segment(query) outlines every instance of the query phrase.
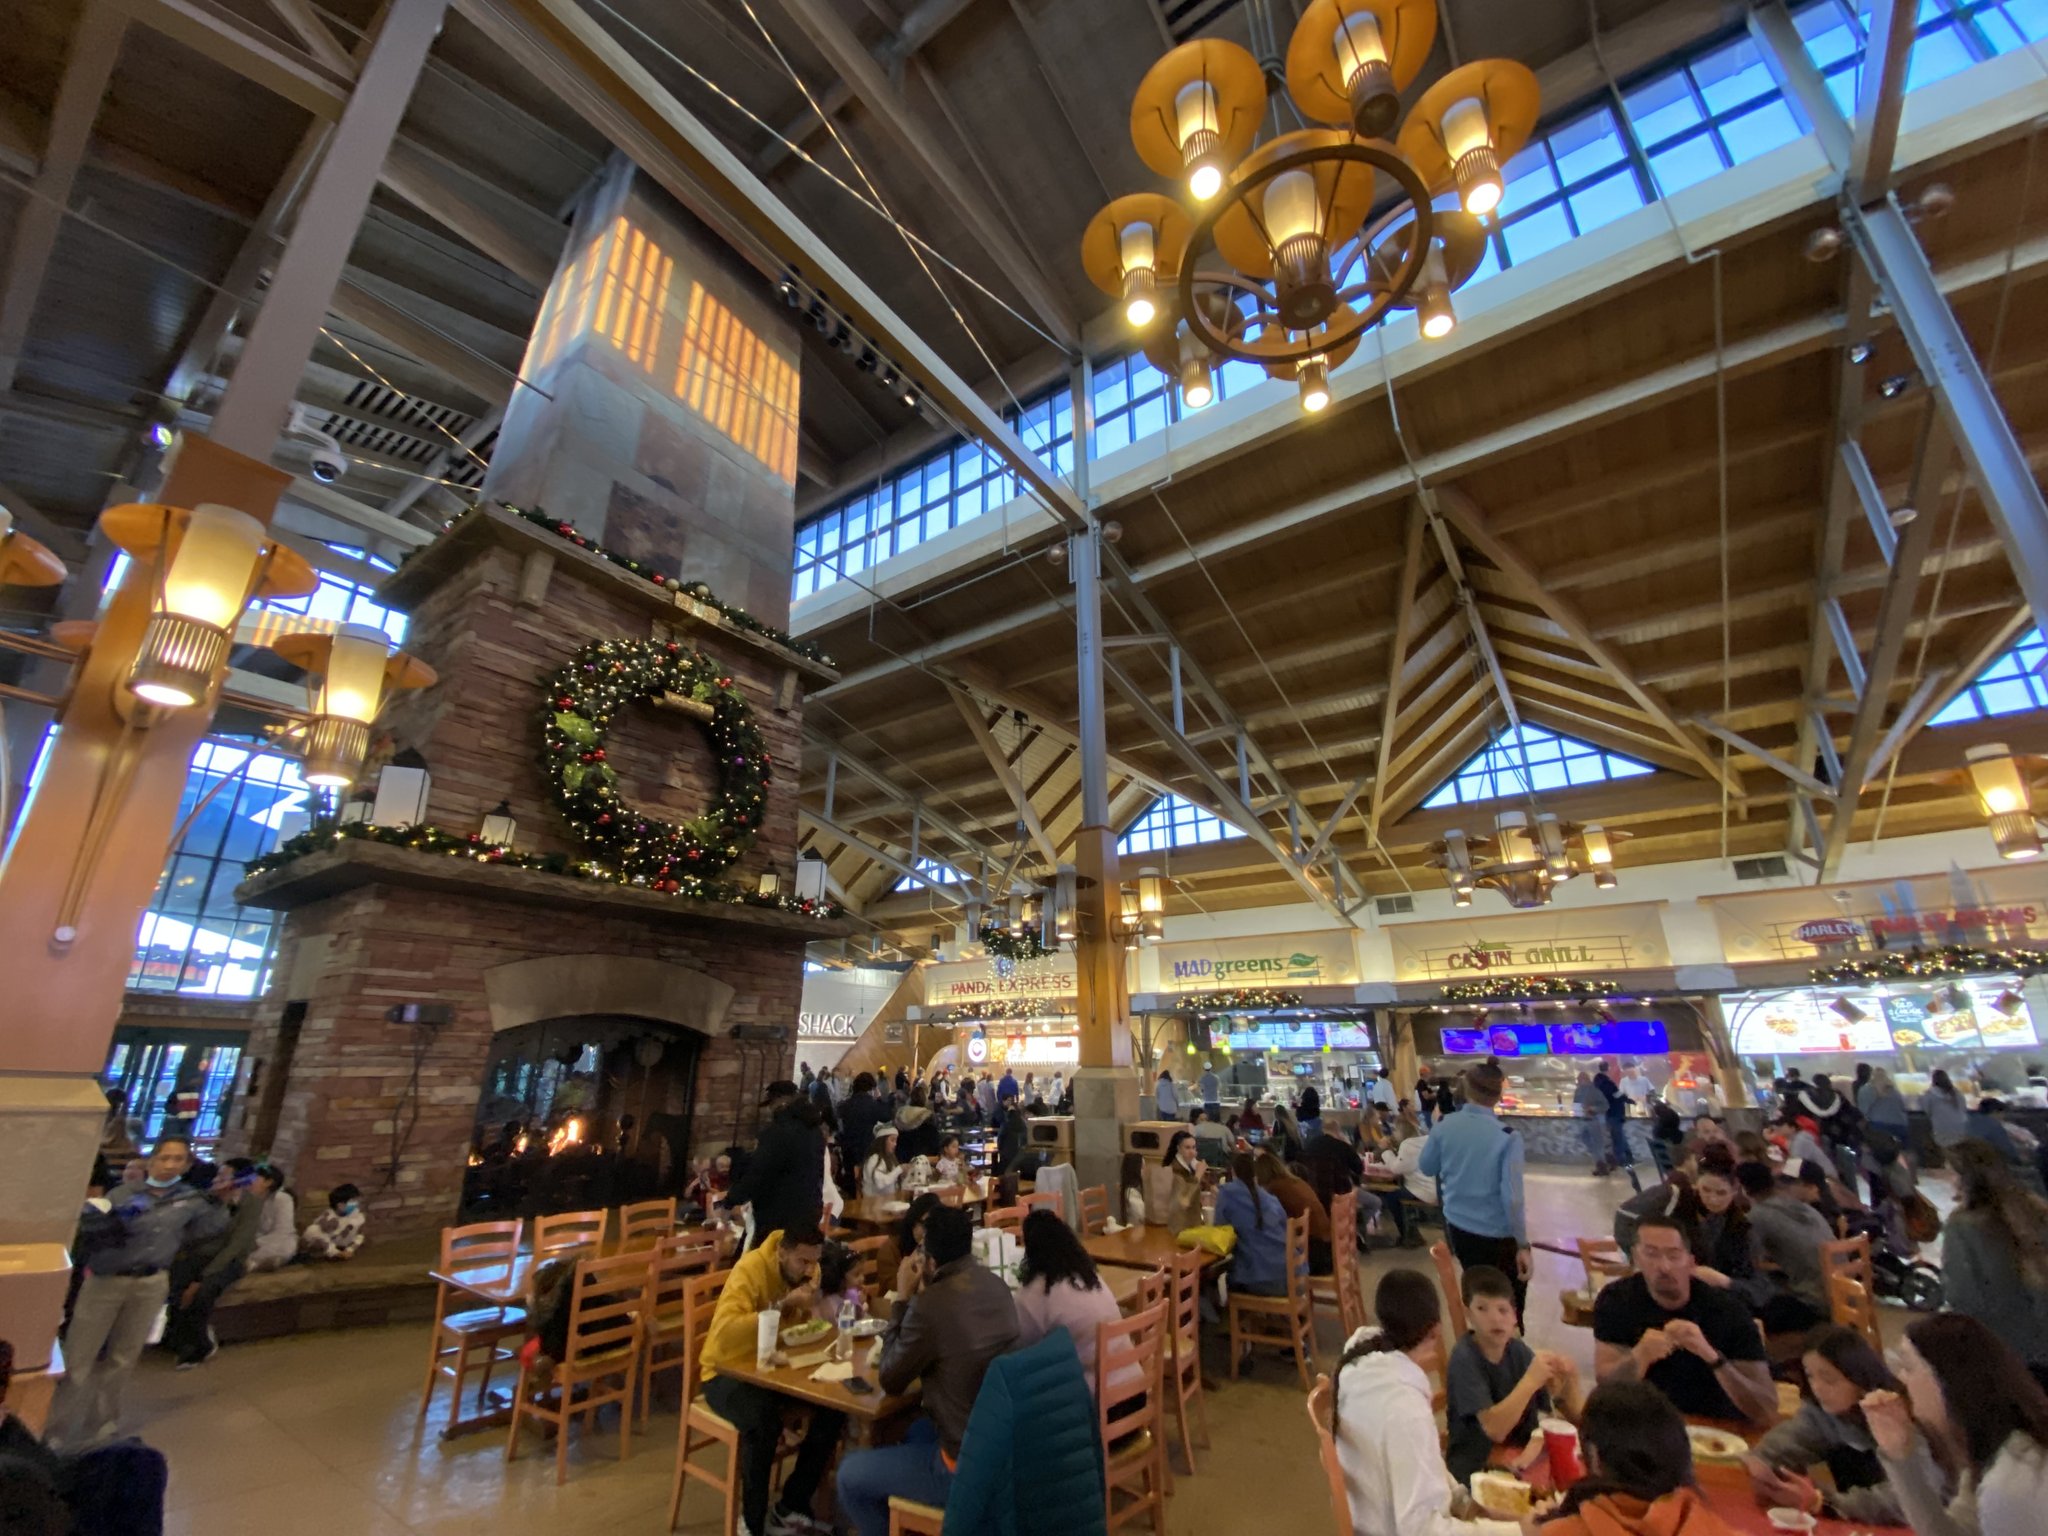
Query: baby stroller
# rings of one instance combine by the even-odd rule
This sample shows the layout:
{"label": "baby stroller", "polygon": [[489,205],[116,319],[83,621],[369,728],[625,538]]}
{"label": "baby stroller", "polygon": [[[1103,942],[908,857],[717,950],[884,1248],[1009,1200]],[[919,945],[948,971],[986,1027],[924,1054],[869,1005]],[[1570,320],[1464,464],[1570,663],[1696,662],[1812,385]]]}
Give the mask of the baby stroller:
{"label": "baby stroller", "polygon": [[1915,1312],[1934,1312],[1943,1309],[1945,1294],[1941,1270],[1930,1263],[1905,1257],[1888,1241],[1873,1241],[1871,1257],[1873,1286],[1878,1297],[1896,1300]]}

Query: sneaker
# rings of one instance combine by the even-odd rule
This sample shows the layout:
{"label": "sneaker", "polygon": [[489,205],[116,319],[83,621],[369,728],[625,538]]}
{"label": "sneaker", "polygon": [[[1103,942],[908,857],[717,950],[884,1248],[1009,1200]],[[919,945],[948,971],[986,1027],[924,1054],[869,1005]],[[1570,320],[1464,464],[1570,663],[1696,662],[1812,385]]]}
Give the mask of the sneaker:
{"label": "sneaker", "polygon": [[206,1334],[207,1346],[205,1353],[201,1357],[199,1363],[203,1364],[208,1362],[220,1352],[221,1346],[219,1341],[209,1326]]}
{"label": "sneaker", "polygon": [[829,1536],[830,1526],[805,1513],[774,1506],[767,1517],[765,1536]]}

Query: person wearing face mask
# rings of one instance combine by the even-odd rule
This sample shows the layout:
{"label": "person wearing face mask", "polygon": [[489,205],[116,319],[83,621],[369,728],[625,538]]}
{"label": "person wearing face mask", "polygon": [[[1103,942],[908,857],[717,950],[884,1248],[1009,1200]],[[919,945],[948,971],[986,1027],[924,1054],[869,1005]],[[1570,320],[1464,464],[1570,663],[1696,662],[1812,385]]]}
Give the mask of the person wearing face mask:
{"label": "person wearing face mask", "polygon": [[338,1261],[353,1258],[365,1241],[365,1219],[360,1206],[360,1191],[351,1183],[338,1186],[330,1191],[328,1210],[306,1228],[300,1243],[300,1257],[310,1261]]}
{"label": "person wearing face mask", "polygon": [[190,1144],[183,1137],[160,1138],[150,1156],[142,1186],[123,1185],[88,1203],[81,1217],[77,1249],[86,1267],[65,1340],[67,1371],[52,1405],[48,1438],[53,1448],[68,1452],[84,1451],[115,1438],[119,1431],[121,1393],[168,1298],[170,1269],[184,1245],[214,1239],[226,1231],[230,1214],[181,1178],[191,1163]]}

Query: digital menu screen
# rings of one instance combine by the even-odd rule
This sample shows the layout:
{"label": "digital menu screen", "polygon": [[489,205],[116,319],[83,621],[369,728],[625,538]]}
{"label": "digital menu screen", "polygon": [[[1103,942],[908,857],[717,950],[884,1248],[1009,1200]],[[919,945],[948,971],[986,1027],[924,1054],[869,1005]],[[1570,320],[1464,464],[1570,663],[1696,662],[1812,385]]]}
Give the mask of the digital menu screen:
{"label": "digital menu screen", "polygon": [[1549,1049],[1559,1055],[1611,1055],[1641,1056],[1667,1054],[1669,1047],[1667,1030],[1663,1022],[1656,1020],[1620,1020],[1547,1026]]}
{"label": "digital menu screen", "polygon": [[1881,1000],[1894,1044],[1902,1048],[1942,1050],[2030,1047],[2038,1043],[2033,1022],[2021,996],[2001,983],[1990,985],[1966,983],[1929,992],[1891,995]]}
{"label": "digital menu screen", "polygon": [[1231,1051],[1287,1050],[1322,1050],[1365,1051],[1373,1049],[1368,1027],[1361,1023],[1294,1023],[1262,1022],[1255,1028],[1232,1028],[1223,1033]]}
{"label": "digital menu screen", "polygon": [[[1819,995],[1803,992],[1754,994],[1735,1002],[1728,1015],[1736,1052],[1745,1055],[1781,1055],[1847,1053],[1888,1054],[1896,1047],[1879,998],[1870,992]],[[1839,995],[1848,1004],[1846,1011],[1831,1006]]]}
{"label": "digital menu screen", "polygon": [[1497,1025],[1478,1029],[1458,1029],[1446,1028],[1441,1031],[1441,1050],[1448,1055],[1494,1056],[1502,1058],[1540,1056],[1549,1053],[1549,1043],[1545,1027],[1540,1025]]}

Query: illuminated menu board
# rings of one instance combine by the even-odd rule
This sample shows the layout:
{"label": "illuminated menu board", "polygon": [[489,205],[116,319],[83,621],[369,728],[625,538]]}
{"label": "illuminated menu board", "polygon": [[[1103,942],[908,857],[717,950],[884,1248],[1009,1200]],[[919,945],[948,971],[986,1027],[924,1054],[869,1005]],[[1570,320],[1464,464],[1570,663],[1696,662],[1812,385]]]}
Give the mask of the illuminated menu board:
{"label": "illuminated menu board", "polygon": [[1849,1017],[1831,1007],[1836,993],[1823,997],[1807,991],[1747,995],[1738,1001],[1724,997],[1736,1052],[1746,1055],[1782,1055],[1867,1052],[1884,1055],[1895,1048],[1875,994],[1843,994],[1859,1016]]}
{"label": "illuminated menu board", "polygon": [[1300,1023],[1262,1022],[1255,1028],[1238,1028],[1227,1031],[1223,1037],[1232,1051],[1289,1050],[1334,1050],[1363,1051],[1373,1049],[1368,1027],[1359,1023]]}
{"label": "illuminated menu board", "polygon": [[[1736,1050],[1743,1055],[1846,1053],[1888,1054],[1898,1048],[1935,1051],[2032,1048],[2039,1042],[2036,1026],[2020,994],[2003,981],[1994,979],[1880,994],[1873,990],[1769,993],[1725,998]],[[1834,1007],[1839,998],[1847,1007]]]}
{"label": "illuminated menu board", "polygon": [[1442,1029],[1441,1047],[1444,1054],[1507,1057],[1527,1057],[1547,1054],[1600,1056],[1605,1055],[1642,1056],[1667,1054],[1669,1048],[1667,1027],[1659,1020],[1623,1020],[1550,1025],[1500,1025],[1475,1029]]}
{"label": "illuminated menu board", "polygon": [[1885,997],[1881,1003],[1895,1046],[1937,1050],[2023,1048],[2038,1044],[2034,1023],[2020,995],[2000,983],[1967,983],[1923,993],[1904,993]]}

